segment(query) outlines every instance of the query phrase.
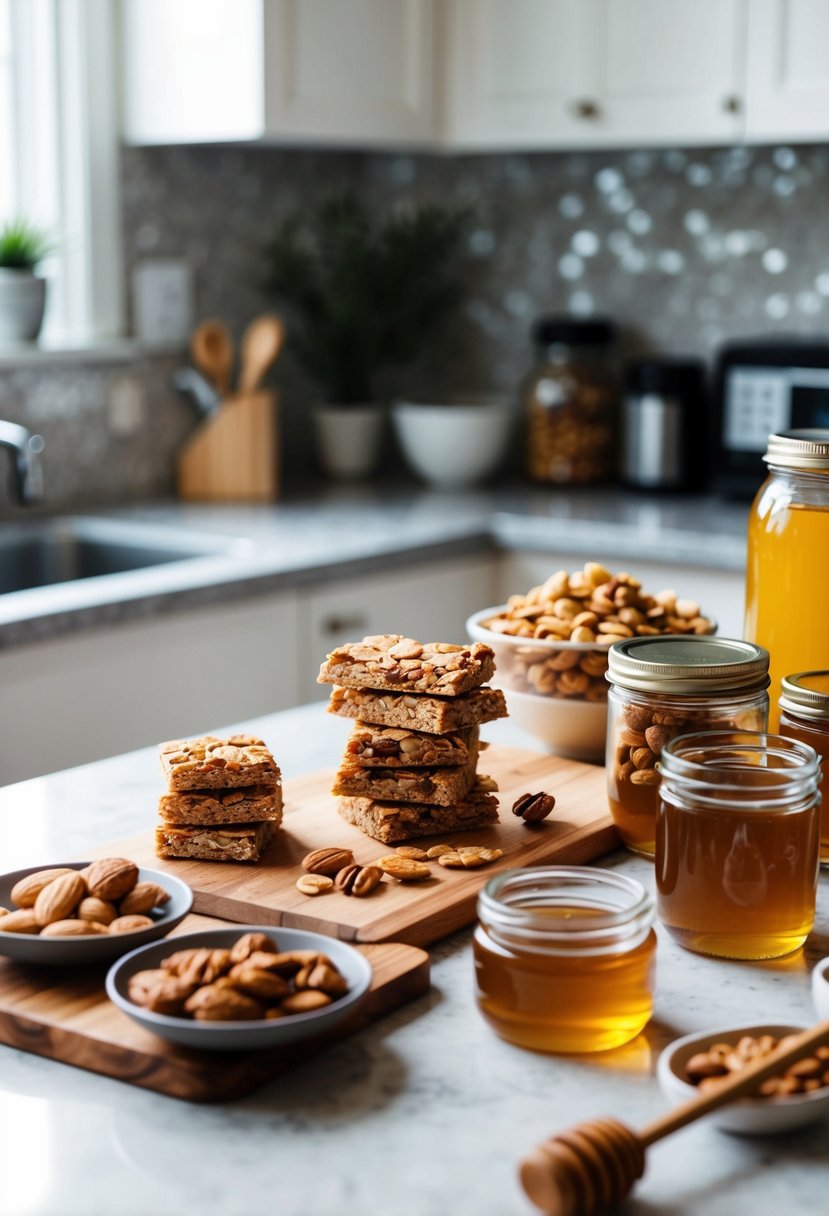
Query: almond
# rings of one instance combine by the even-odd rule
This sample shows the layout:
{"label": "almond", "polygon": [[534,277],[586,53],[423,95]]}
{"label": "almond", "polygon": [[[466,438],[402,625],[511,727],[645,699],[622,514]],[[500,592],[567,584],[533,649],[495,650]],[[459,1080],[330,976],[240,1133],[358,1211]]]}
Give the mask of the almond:
{"label": "almond", "polygon": [[229,973],[227,978],[233,986],[250,996],[265,1002],[278,1001],[289,994],[291,990],[289,983],[276,973],[251,966],[244,962],[234,966]]}
{"label": "almond", "polygon": [[103,935],[108,934],[108,926],[97,922],[69,918],[50,922],[41,931],[41,937],[69,937]]}
{"label": "almond", "polygon": [[186,1002],[184,1008],[197,1020],[219,1021],[234,1020],[253,1020],[265,1018],[265,1008],[257,1001],[232,987],[213,985],[208,985],[198,989]]}
{"label": "almond", "polygon": [[55,879],[44,887],[38,895],[34,905],[34,914],[39,924],[44,925],[67,919],[86,894],[86,885],[79,872],[73,871]]}
{"label": "almond", "polygon": [[169,901],[170,895],[164,888],[153,882],[138,882],[120,902],[119,907],[119,915],[142,914]]}
{"label": "almond", "polygon": [[78,906],[76,915],[82,920],[95,921],[102,924],[109,925],[118,915],[118,911],[113,903],[89,896],[81,900]]}
{"label": "almond", "polygon": [[234,964],[243,962],[255,952],[261,952],[276,951],[276,946],[272,938],[261,932],[251,932],[241,936],[234,944],[230,952],[229,961]]}
{"label": "almond", "polygon": [[31,908],[24,908],[9,913],[2,918],[2,925],[1,932],[28,934],[38,934],[40,926]]}
{"label": "almond", "polygon": [[138,878],[138,867],[130,860],[115,858],[107,858],[92,863],[85,872],[89,894],[102,899],[115,902],[124,897],[136,885]]}
{"label": "almond", "polygon": [[112,934],[128,933],[138,931],[152,927],[155,923],[152,919],[144,915],[130,914],[132,915],[123,915],[116,918],[109,924],[108,931]]}
{"label": "almond", "polygon": [[36,872],[18,881],[12,889],[11,894],[11,901],[21,908],[33,907],[37,897],[44,888],[57,878],[77,872],[69,868],[54,868]]}
{"label": "almond", "polygon": [[134,1004],[141,1006],[146,1005],[150,993],[157,985],[170,978],[167,972],[158,968],[154,969],[141,971],[130,977],[127,984],[127,994],[130,1001]]}
{"label": "almond", "polygon": [[284,1014],[294,1014],[308,1012],[325,1006],[331,1003],[332,998],[318,989],[307,989],[292,994],[281,1002],[280,1009]]}

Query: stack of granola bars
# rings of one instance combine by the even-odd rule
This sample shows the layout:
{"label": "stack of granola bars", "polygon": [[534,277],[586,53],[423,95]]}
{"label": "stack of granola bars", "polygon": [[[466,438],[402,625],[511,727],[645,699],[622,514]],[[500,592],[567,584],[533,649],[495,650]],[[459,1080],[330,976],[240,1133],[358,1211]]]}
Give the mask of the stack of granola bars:
{"label": "stack of granola bars", "polygon": [[318,682],[333,684],[328,712],[356,719],[332,792],[339,796],[338,808],[342,817],[376,839],[389,843],[449,832],[475,829],[498,820],[497,786],[491,778],[477,772],[480,724],[506,716],[504,696],[499,690],[481,687],[494,673],[494,655],[490,648],[477,642],[469,647],[440,643],[423,644],[399,635],[378,635],[341,647],[329,654],[319,674]]}
{"label": "stack of granola bars", "polygon": [[281,774],[271,752],[262,740],[251,736],[235,735],[223,740],[209,736],[188,741],[172,741],[160,745],[160,761],[169,787],[159,800],[160,822],[156,829],[156,852],[159,857],[227,861],[257,861],[282,819]]}

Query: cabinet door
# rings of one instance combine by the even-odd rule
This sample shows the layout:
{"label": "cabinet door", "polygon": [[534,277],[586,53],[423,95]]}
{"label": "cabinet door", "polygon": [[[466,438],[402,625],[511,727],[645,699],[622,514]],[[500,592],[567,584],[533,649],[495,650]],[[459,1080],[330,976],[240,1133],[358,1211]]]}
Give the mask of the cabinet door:
{"label": "cabinet door", "polygon": [[302,653],[308,656],[301,696],[302,701],[328,698],[330,687],[316,684],[316,674],[327,653],[339,645],[371,634],[400,633],[424,641],[466,642],[465,620],[475,611],[493,603],[495,568],[492,558],[464,558],[448,563],[422,567],[385,575],[329,583],[321,590],[310,592],[301,604]]}
{"label": "cabinet door", "polygon": [[747,69],[747,137],[757,141],[783,139],[824,139],[829,135],[829,4],[824,0],[750,0],[749,11]]}
{"label": "cabinet door", "polygon": [[433,0],[265,0],[265,68],[266,136],[272,138],[293,137],[333,143],[382,144],[391,142],[418,143],[432,138]]}

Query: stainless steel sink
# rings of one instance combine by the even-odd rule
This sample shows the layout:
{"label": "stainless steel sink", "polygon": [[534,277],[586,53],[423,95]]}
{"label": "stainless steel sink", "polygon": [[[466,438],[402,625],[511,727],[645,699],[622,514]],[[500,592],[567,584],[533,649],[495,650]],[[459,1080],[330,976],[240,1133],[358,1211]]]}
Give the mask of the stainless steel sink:
{"label": "stainless steel sink", "polygon": [[215,537],[206,538],[175,527],[90,517],[64,517],[59,519],[3,526],[0,530],[0,594],[15,592],[153,567],[195,558],[227,553],[234,544]]}

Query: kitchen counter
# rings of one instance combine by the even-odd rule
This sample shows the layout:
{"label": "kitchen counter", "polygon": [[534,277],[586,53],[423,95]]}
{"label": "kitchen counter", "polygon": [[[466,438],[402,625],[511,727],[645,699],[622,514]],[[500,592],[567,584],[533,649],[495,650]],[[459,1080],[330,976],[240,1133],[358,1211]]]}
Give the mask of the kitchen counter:
{"label": "kitchen counter", "polygon": [[[126,573],[0,595],[0,650],[113,624],[244,599],[347,575],[351,577],[421,561],[492,551],[544,551],[572,554],[576,560],[605,554],[621,561],[652,561],[739,572],[744,568],[747,506],[707,497],[649,496],[610,488],[561,491],[522,487],[450,493],[407,486],[334,486],[327,485],[268,506],[220,506],[168,503],[72,514],[142,522],[240,542],[229,552]],[[3,528],[27,527],[27,517],[20,513]]]}
{"label": "kitchen counter", "polygon": [[[681,950],[659,929],[655,1016],[641,1037],[624,1049],[594,1057],[547,1057],[516,1048],[495,1037],[475,1010],[468,931],[433,947],[432,992],[240,1102],[216,1107],[192,1106],[0,1046],[0,1216],[181,1216],[217,1212],[224,1216],[342,1216],[345,1211],[401,1216],[528,1216],[533,1210],[516,1183],[516,1163],[539,1139],[582,1118],[611,1113],[636,1127],[666,1109],[653,1075],[657,1054],[668,1041],[684,1033],[763,1018],[805,1024],[815,1020],[808,991],[810,968],[829,951],[829,875],[822,875],[817,928],[804,949],[776,963],[744,964],[705,959]],[[804,1214],[825,1210],[828,1154],[825,1122],[788,1137],[745,1139],[724,1135],[702,1122],[649,1150],[647,1174],[626,1210],[644,1216],[663,1211],[676,1216],[710,1216]],[[160,784],[154,748],[0,789],[0,853],[7,869],[56,860],[152,825]],[[336,764],[348,725],[309,705],[245,724],[268,740],[288,777]],[[653,885],[652,866],[620,850],[604,862]],[[519,746],[532,746],[512,723],[488,725],[487,738]]]}

